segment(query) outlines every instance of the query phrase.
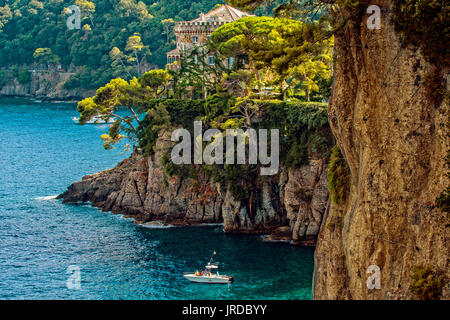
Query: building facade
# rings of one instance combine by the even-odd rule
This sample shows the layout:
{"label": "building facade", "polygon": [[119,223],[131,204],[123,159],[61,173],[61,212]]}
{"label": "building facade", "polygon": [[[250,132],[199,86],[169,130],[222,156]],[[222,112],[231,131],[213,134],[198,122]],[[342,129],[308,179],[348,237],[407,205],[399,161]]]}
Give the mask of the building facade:
{"label": "building facade", "polygon": [[[167,53],[167,68],[174,70],[181,68],[181,62],[183,58],[183,55],[198,46],[205,45],[209,40],[210,35],[221,26],[227,23],[233,22],[243,17],[252,16],[252,15],[225,4],[205,14],[201,13],[199,17],[193,20],[189,21],[176,22],[174,30],[177,47]],[[214,55],[208,55],[207,59],[207,63],[214,64]],[[232,59],[225,64],[231,64],[233,63]]]}

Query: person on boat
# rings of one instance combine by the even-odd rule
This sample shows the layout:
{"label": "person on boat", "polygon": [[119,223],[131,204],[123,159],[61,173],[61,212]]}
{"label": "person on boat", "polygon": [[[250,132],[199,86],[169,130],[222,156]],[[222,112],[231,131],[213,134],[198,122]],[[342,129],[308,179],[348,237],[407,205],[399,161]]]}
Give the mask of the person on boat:
{"label": "person on boat", "polygon": [[195,275],[195,276],[199,276],[200,274],[198,270],[196,270]]}
{"label": "person on boat", "polygon": [[204,275],[204,271],[202,270],[200,274],[200,276],[203,276]]}

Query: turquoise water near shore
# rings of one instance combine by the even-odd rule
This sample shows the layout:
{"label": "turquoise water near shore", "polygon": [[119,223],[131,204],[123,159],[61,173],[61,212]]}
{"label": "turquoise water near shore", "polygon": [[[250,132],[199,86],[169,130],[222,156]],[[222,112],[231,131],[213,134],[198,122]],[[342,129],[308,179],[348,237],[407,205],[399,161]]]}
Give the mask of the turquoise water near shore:
{"label": "turquoise water near shore", "polygon": [[[105,125],[78,126],[70,118],[77,115],[75,104],[59,103],[39,103],[21,99],[0,99],[0,299],[310,299],[313,268],[313,248],[292,246],[282,243],[267,243],[259,241],[256,236],[225,235],[221,226],[150,229],[139,226],[119,215],[103,213],[89,205],[65,205],[51,197],[62,192],[74,181],[80,180],[84,175],[113,167],[127,156],[119,150],[104,151],[99,137],[106,129]],[[214,249],[217,253],[216,259],[221,262],[221,272],[236,276],[232,285],[209,285],[190,283],[182,277],[182,272],[201,269]],[[66,272],[70,264],[80,267],[81,286],[79,290],[67,289],[66,282],[69,276]]]}

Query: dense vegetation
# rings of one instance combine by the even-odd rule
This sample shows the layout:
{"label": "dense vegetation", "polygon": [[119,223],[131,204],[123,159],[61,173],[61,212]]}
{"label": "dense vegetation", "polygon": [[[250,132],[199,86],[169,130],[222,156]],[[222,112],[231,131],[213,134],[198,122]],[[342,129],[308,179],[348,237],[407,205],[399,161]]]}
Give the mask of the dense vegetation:
{"label": "dense vegetation", "polygon": [[[323,158],[329,155],[334,142],[328,123],[326,104],[318,101],[328,100],[332,78],[331,56],[332,37],[320,38],[319,34],[329,31],[329,24],[321,19],[305,23],[285,18],[247,17],[221,27],[212,34],[210,42],[195,49],[182,59],[180,67],[173,70],[156,69],[142,73],[141,63],[145,63],[145,51],[152,49],[147,46],[143,34],[134,33],[126,39],[125,49],[116,45],[110,52],[115,78],[98,89],[94,97],[84,99],[78,105],[81,124],[100,114],[104,119],[115,118],[115,122],[102,137],[105,148],[110,148],[123,139],[129,140],[127,147],[138,147],[146,155],[153,155],[158,138],[180,126],[192,131],[194,120],[203,120],[203,131],[209,128],[225,129],[278,129],[280,133],[280,164],[285,167],[299,167],[308,163],[311,158]],[[169,175],[188,176],[193,178],[203,175],[229,187],[236,199],[247,199],[260,180],[258,165],[251,164],[235,165],[218,164],[212,165],[174,165],[169,158],[170,144],[162,160]],[[54,59],[53,52],[46,51],[35,53],[48,61]],[[205,56],[212,52],[216,55],[215,64],[208,63]],[[235,59],[233,64],[223,64],[231,58]]]}
{"label": "dense vegetation", "polygon": [[[447,0],[392,0],[392,10],[390,18],[401,35],[404,43],[418,47],[422,49],[426,57],[435,63],[450,66],[450,56],[447,49],[450,38],[450,2]],[[274,10],[274,15],[294,18],[299,17],[304,18],[324,14],[331,13],[331,18],[335,27],[339,28],[344,24],[351,20],[351,16],[358,16],[363,17],[369,4],[377,4],[370,1],[348,0],[279,0],[277,6]],[[272,2],[271,0],[230,0],[230,4],[250,11]],[[348,9],[346,13],[343,8]]]}
{"label": "dense vegetation", "polygon": [[[257,86],[259,91],[270,86],[276,86],[282,91],[288,91],[292,94],[299,90],[304,92],[306,100],[310,101],[312,91],[324,93],[319,86],[322,81],[327,87],[331,87],[331,71],[333,38],[320,38],[317,33],[323,34],[329,30],[329,23],[325,20],[320,20],[308,23],[284,18],[258,17],[245,17],[233,23],[224,25],[214,32],[211,37],[211,46],[214,51],[226,58],[233,57],[238,53],[243,54],[248,58],[248,65],[245,71],[240,68],[239,72],[230,72],[230,78],[238,79],[247,78],[246,82]],[[241,85],[246,91],[250,88]]]}
{"label": "dense vegetation", "polygon": [[[127,61],[134,51],[126,49],[130,38],[136,33],[140,36],[142,44],[149,50],[139,52],[146,68],[153,66],[163,67],[166,62],[165,53],[175,47],[172,32],[173,21],[189,20],[195,18],[202,12],[208,12],[221,0],[194,0],[190,1],[170,0],[159,1],[155,0],[95,0],[91,2],[86,0],[0,0],[0,65],[2,69],[35,64],[39,64],[38,68],[54,68],[59,64],[66,70],[76,71],[76,75],[66,84],[68,88],[77,87],[96,88],[108,82],[112,77],[119,76],[127,77],[127,74],[118,74],[116,69],[119,62],[116,55],[111,54],[112,48],[118,48],[124,55],[124,62],[134,66],[134,61]],[[82,16],[81,29],[69,30],[66,23],[71,14],[66,8],[74,4],[80,6]],[[269,12],[271,8],[262,8],[259,12]],[[33,55],[40,47],[42,55]]]}
{"label": "dense vegetation", "polygon": [[[258,108],[257,116],[252,119],[252,129],[280,129],[280,164],[285,167],[298,168],[309,163],[309,158],[323,158],[328,156],[334,141],[328,123],[326,104],[320,103],[272,101],[261,101],[255,100],[251,102]],[[223,94],[216,94],[204,100],[155,99],[150,101],[146,118],[142,122],[138,129],[139,145],[144,154],[154,154],[157,138],[164,132],[170,132],[175,128],[181,127],[190,131],[193,140],[193,120],[203,120],[203,131],[212,128],[226,128],[232,119],[239,121],[242,117],[240,110],[234,107],[236,98]],[[257,188],[257,181],[263,178],[259,176],[258,165],[229,165],[225,164],[205,165],[174,165],[170,160],[170,143],[162,160],[168,175],[174,175],[196,179],[200,174],[210,177],[215,181],[229,187],[235,199],[241,200],[248,197],[253,188]],[[227,121],[223,122],[219,121],[225,114]]]}

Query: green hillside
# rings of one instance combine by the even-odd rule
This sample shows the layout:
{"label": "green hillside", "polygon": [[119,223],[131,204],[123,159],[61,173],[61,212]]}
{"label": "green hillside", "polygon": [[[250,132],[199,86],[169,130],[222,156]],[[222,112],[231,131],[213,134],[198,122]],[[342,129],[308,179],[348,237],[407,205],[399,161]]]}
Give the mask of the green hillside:
{"label": "green hillside", "polygon": [[[2,69],[39,63],[47,67],[46,61],[51,61],[55,66],[59,65],[65,70],[76,70],[77,74],[67,83],[67,87],[96,88],[109,81],[114,74],[111,65],[110,51],[115,46],[125,53],[128,38],[136,33],[140,35],[144,46],[149,47],[144,57],[147,64],[163,67],[166,61],[165,53],[175,47],[172,33],[171,23],[165,25],[161,21],[169,19],[176,21],[192,19],[198,16],[200,12],[208,12],[221,0],[166,0],[162,1],[148,0],[95,0],[91,2],[84,0],[30,0],[0,0],[0,65]],[[66,24],[71,13],[66,8],[76,3],[82,9],[81,28],[70,30]],[[49,48],[50,50],[41,50],[40,54],[33,56],[37,48]],[[259,13],[269,10],[259,9]]]}

